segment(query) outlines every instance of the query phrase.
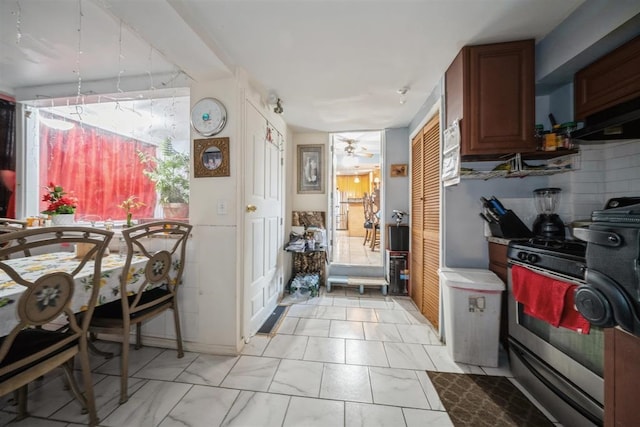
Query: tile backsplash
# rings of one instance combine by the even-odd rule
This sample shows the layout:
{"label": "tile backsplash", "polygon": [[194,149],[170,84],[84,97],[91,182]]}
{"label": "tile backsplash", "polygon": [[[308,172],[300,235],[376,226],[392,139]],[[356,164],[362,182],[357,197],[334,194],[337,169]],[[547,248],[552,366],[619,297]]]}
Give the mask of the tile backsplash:
{"label": "tile backsplash", "polygon": [[560,206],[559,213],[566,223],[578,219],[589,219],[592,211],[603,208],[607,200],[613,197],[640,196],[640,140],[626,140],[628,141],[581,145],[581,151],[580,170],[571,173],[552,176],[549,185],[563,188],[563,194]]}

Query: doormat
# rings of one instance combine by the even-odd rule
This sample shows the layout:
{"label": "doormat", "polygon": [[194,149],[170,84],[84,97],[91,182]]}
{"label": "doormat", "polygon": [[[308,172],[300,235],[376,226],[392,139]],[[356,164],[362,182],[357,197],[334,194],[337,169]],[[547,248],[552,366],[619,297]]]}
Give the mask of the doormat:
{"label": "doormat", "polygon": [[441,401],[449,415],[454,426],[513,426],[550,427],[554,426],[539,409],[534,406],[506,377],[426,371],[435,388]]}
{"label": "doormat", "polygon": [[278,305],[271,314],[262,325],[257,332],[259,334],[266,334],[270,335],[275,333],[279,325],[281,320],[285,317],[284,315],[289,307],[285,305]]}

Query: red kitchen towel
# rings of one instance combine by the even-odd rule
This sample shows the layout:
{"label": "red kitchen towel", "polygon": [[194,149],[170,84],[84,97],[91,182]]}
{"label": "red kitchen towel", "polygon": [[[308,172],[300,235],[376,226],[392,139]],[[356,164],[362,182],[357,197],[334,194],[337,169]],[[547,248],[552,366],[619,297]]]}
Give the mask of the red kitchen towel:
{"label": "red kitchen towel", "polygon": [[511,270],[512,276],[512,286],[515,299],[523,305],[525,313],[532,316],[545,321],[555,327],[559,327],[565,305],[565,296],[571,285],[563,282],[557,281],[522,267],[514,265]]}
{"label": "red kitchen towel", "polygon": [[584,334],[589,334],[590,330],[590,324],[588,320],[581,315],[582,314],[575,309],[575,303],[574,299],[577,286],[571,285],[565,296],[565,304],[561,320],[559,326],[576,331],[576,332]]}
{"label": "red kitchen towel", "polygon": [[520,266],[513,265],[511,270],[512,276],[512,287],[515,299],[524,306],[524,313],[547,322],[555,327],[563,327],[584,334],[589,334],[590,324],[574,307],[574,295],[576,286],[572,284],[547,277]]}

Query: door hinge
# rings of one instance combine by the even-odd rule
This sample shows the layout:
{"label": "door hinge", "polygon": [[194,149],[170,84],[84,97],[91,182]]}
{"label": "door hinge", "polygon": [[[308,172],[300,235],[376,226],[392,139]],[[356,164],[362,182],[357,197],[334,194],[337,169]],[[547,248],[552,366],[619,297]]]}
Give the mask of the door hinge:
{"label": "door hinge", "polygon": [[284,159],[285,158],[281,157],[281,165],[284,165]]}

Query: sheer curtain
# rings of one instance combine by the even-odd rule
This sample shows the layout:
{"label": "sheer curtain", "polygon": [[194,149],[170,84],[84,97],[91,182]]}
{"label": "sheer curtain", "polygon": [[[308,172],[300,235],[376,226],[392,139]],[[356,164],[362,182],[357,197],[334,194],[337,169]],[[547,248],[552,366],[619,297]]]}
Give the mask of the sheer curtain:
{"label": "sheer curtain", "polygon": [[[41,187],[47,186],[50,182],[63,186],[64,190],[78,197],[77,218],[92,216],[102,219],[123,219],[127,216],[125,210],[117,206],[133,194],[146,205],[134,212],[134,218],[153,217],[157,198],[154,184],[143,174],[144,166],[139,162],[138,151],[155,156],[157,148],[153,145],[88,126],[76,124],[73,129],[64,131],[53,129],[40,124],[40,175],[39,179]],[[41,211],[46,208],[46,203],[41,201]],[[45,190],[41,190],[41,197]]]}

